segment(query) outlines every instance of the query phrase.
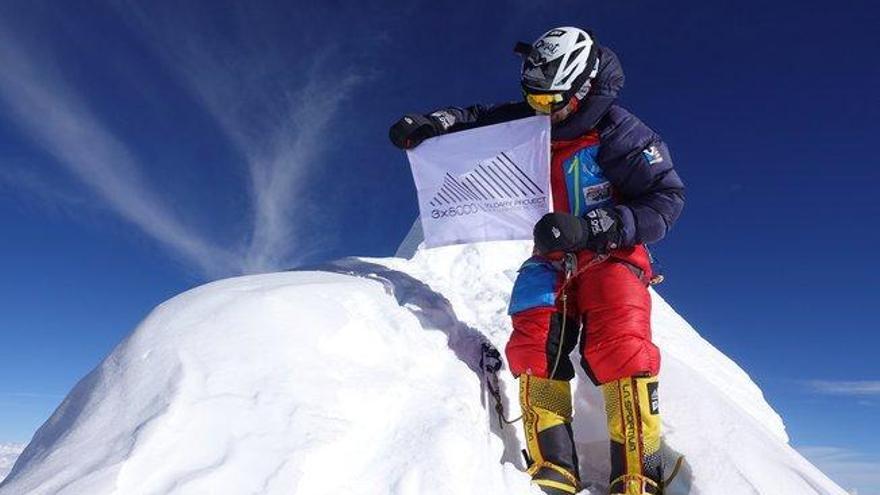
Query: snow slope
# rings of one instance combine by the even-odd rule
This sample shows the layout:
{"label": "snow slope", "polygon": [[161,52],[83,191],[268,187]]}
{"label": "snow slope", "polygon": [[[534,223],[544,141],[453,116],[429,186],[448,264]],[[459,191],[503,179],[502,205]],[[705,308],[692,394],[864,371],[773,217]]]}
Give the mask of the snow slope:
{"label": "snow slope", "polygon": [[0,443],[0,483],[5,478],[11,469],[15,461],[22,451],[25,446],[21,444],[7,443]]}
{"label": "snow slope", "polygon": [[[500,427],[479,369],[480,343],[487,339],[501,350],[510,330],[505,308],[517,266],[529,252],[526,243],[505,242],[418,251],[412,259],[347,259],[313,270],[227,279],[197,288],[163,303],[73,390],[35,436],[0,489],[0,495],[39,494],[514,494],[538,493],[522,472],[520,427]],[[783,424],[746,373],[702,338],[655,293],[654,331],[665,360],[661,380],[661,404],[669,459],[685,454],[686,465],[669,490],[669,495],[764,494],[768,495],[846,494],[789,446]],[[607,494],[608,459],[601,394],[580,375],[576,392],[576,434],[584,477],[592,481],[583,494]],[[518,416],[515,380],[501,372],[508,418]]]}

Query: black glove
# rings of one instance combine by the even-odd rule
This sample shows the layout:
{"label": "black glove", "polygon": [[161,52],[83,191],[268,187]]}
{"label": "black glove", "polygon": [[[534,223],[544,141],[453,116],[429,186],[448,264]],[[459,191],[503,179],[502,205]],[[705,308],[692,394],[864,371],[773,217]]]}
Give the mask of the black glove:
{"label": "black glove", "polygon": [[614,208],[596,208],[585,215],[588,226],[588,239],[585,247],[597,253],[604,254],[621,246],[623,236],[622,229],[623,227],[620,215]]}
{"label": "black glove", "polygon": [[401,149],[412,149],[426,139],[442,133],[443,129],[442,124],[431,117],[427,117],[419,114],[407,114],[390,127],[389,134],[390,139],[395,146]]}
{"label": "black glove", "polygon": [[567,213],[549,213],[543,216],[536,225],[533,232],[536,249],[539,254],[545,254],[556,251],[569,252],[575,252],[586,249],[599,253],[606,253],[620,246],[622,236],[620,216],[614,209],[598,208],[587,213],[585,218],[578,217]]}

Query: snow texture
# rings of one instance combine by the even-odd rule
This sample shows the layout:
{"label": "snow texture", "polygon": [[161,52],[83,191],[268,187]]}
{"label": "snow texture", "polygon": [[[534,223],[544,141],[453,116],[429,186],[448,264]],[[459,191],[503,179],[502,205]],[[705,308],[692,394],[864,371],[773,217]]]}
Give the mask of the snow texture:
{"label": "snow texture", "polygon": [[[0,495],[41,494],[372,494],[539,494],[524,473],[520,425],[500,427],[479,368],[480,344],[487,340],[501,350],[511,330],[506,305],[519,262],[526,258],[531,246],[518,241],[418,250],[412,260],[348,258],[313,270],[233,278],[198,287],[163,303],[93,371],[80,382],[36,434],[1,487]],[[846,494],[789,446],[783,422],[745,372],[706,341],[654,293],[654,332],[663,353],[661,404],[668,460],[684,455],[685,465],[668,490],[668,495],[775,495]],[[581,375],[577,378],[575,431],[587,495],[606,494],[609,465],[601,393]],[[519,416],[515,380],[502,370],[502,387],[507,417]]]}
{"label": "snow texture", "polygon": [[7,476],[13,465],[25,446],[23,444],[11,443],[0,443],[0,483]]}

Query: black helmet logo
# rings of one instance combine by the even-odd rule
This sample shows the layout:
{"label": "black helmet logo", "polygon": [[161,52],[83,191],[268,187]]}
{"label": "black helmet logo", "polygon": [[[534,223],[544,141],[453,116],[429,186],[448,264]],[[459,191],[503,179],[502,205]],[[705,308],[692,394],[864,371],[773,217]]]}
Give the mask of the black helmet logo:
{"label": "black helmet logo", "polygon": [[557,42],[548,41],[545,37],[536,42],[533,46],[529,56],[529,62],[535,65],[542,65],[546,63],[557,55],[559,50],[559,43]]}

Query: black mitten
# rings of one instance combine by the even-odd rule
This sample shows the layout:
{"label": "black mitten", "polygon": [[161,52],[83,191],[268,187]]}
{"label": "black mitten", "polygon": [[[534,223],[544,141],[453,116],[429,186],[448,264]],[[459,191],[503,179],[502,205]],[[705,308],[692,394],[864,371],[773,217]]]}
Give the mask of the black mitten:
{"label": "black mitten", "polygon": [[620,215],[612,208],[597,208],[587,213],[584,219],[567,213],[549,213],[543,216],[536,225],[533,232],[536,249],[539,254],[544,254],[556,251],[565,252],[575,252],[586,249],[599,253],[606,253],[619,247],[622,239]]}
{"label": "black mitten", "polygon": [[548,213],[541,218],[534,228],[533,232],[536,249],[539,254],[545,254],[556,251],[567,252],[575,252],[585,248],[587,239],[588,224],[584,219],[567,213]]}
{"label": "black mitten", "polygon": [[426,139],[440,134],[443,130],[442,125],[433,118],[418,114],[407,114],[392,125],[389,131],[389,135],[390,139],[395,146],[401,149],[411,149],[417,146]]}

